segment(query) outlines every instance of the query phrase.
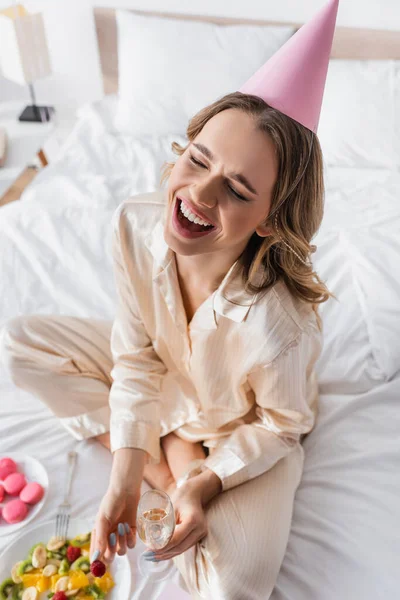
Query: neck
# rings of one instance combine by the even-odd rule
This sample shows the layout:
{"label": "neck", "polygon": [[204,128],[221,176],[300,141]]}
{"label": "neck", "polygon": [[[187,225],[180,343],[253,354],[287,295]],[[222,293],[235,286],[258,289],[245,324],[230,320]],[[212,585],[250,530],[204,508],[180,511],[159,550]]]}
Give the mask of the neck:
{"label": "neck", "polygon": [[209,254],[190,256],[179,255],[175,253],[176,264],[179,277],[189,288],[211,293],[217,289],[227,273],[238,257],[219,257],[223,260],[217,260]]}

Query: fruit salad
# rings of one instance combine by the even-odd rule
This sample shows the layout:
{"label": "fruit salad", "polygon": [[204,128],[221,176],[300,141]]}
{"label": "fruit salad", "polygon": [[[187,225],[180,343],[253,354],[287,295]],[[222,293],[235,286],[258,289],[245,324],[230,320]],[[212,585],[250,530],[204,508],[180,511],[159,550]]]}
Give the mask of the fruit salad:
{"label": "fruit salad", "polygon": [[9,578],[2,582],[0,586],[0,600],[35,600],[43,598],[48,598],[54,600],[67,600],[71,598],[78,600],[90,600],[107,598],[108,593],[114,585],[112,575],[101,561],[95,561],[91,566],[89,555],[91,534],[87,533],[71,539],[58,538],[52,537],[46,544],[41,542],[34,545],[30,550],[26,558],[13,566]]}

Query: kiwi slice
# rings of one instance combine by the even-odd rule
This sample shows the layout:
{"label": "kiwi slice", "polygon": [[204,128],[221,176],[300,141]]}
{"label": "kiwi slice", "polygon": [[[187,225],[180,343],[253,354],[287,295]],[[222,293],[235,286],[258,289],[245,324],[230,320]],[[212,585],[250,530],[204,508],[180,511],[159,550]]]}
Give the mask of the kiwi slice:
{"label": "kiwi slice", "polygon": [[1,583],[0,588],[0,600],[8,600],[10,593],[13,591],[16,584],[15,583],[11,578],[7,578]]}
{"label": "kiwi slice", "polygon": [[63,559],[58,570],[58,574],[63,575],[67,575],[69,571],[70,568],[69,563],[67,559]]}
{"label": "kiwi slice", "polygon": [[91,532],[88,532],[88,533],[76,536],[76,537],[71,540],[70,541],[70,545],[76,547],[81,547],[90,543],[91,539]]}
{"label": "kiwi slice", "polygon": [[90,562],[89,558],[84,556],[81,556],[73,562],[70,567],[72,571],[80,569],[81,570],[87,574],[90,570]]}
{"label": "kiwi slice", "polygon": [[97,585],[93,584],[84,588],[84,590],[85,594],[90,595],[94,598],[99,599],[103,599],[105,598],[105,594]]}
{"label": "kiwi slice", "polygon": [[23,590],[23,584],[21,583],[19,584],[15,584],[14,588],[12,592],[11,600],[22,600]]}
{"label": "kiwi slice", "polygon": [[31,559],[27,559],[27,560],[21,562],[21,563],[17,571],[18,575],[20,576],[34,569],[33,565],[32,564]]}

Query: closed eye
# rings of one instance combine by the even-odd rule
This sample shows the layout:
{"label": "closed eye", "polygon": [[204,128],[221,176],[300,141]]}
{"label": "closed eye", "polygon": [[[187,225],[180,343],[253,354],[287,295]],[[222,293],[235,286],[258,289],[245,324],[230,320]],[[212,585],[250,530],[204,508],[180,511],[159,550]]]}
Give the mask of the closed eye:
{"label": "closed eye", "polygon": [[[238,193],[235,189],[228,185],[228,188],[232,194],[233,195],[238,199],[245,202],[249,202],[248,201],[245,197]],[[190,156],[190,161],[195,165],[200,167],[201,168],[205,169],[208,167],[199,161],[192,155],[190,153],[189,158]]]}
{"label": "closed eye", "polygon": [[203,168],[208,168],[204,164],[194,158],[193,155],[190,155],[190,161],[194,164]]}

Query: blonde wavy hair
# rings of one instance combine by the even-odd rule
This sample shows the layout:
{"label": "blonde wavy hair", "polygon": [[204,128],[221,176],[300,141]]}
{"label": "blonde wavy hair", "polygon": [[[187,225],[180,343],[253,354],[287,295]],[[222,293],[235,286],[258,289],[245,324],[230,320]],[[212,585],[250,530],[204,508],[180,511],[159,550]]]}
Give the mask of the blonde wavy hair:
{"label": "blonde wavy hair", "polygon": [[[187,129],[187,139],[192,142],[211,118],[228,108],[240,110],[254,117],[257,129],[266,132],[274,144],[278,159],[278,176],[272,193],[270,212],[264,224],[272,227],[274,233],[266,237],[260,237],[255,231],[237,262],[234,275],[240,272],[247,293],[264,293],[280,279],[284,281],[292,295],[310,304],[316,315],[318,326],[322,331],[322,323],[317,307],[331,297],[337,298],[327,288],[313,269],[309,256],[317,248],[309,243],[320,227],[324,210],[323,156],[318,138],[312,131],[270,106],[263,100],[256,96],[235,92],[225,96],[199,111],[189,122]],[[169,178],[175,163],[167,161],[162,168],[161,185]],[[173,141],[172,149],[179,157],[187,148]]]}

